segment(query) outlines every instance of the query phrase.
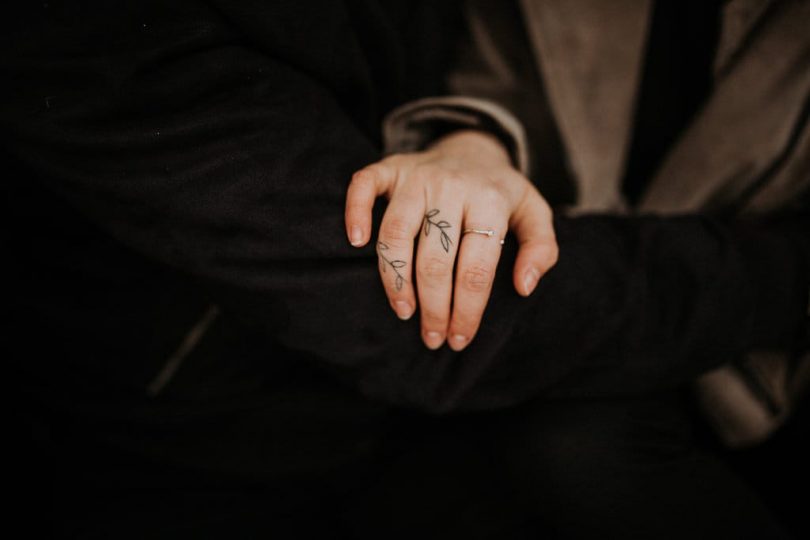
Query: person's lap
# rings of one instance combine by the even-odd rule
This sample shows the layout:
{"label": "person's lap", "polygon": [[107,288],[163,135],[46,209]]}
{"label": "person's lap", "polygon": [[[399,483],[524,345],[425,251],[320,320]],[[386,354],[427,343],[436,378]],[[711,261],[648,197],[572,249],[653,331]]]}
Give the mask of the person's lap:
{"label": "person's lap", "polygon": [[[394,413],[384,420],[378,444],[357,461],[308,473],[295,473],[283,477],[194,473],[201,465],[168,464],[99,451],[85,454],[81,468],[63,460],[60,466],[76,468],[60,472],[56,500],[61,530],[76,536],[175,537],[180,534],[208,537],[270,535],[275,538],[411,538],[415,536],[472,538],[601,537],[780,537],[781,529],[753,492],[718,459],[702,449],[693,436],[690,413],[675,394],[643,398],[536,401],[511,410],[434,418],[415,413]],[[259,423],[274,416],[277,400],[256,400],[252,420]],[[245,444],[273,448],[276,442],[233,438],[233,461],[252,453],[237,447]],[[227,440],[226,423],[202,423],[200,437]],[[255,430],[252,436],[273,437],[273,430]],[[188,436],[189,431],[178,431],[177,437]],[[242,471],[252,468],[242,463]]]}
{"label": "person's lap", "polygon": [[691,411],[681,396],[673,393],[653,397],[539,402],[528,405],[503,428],[501,459],[512,483],[527,511],[552,532],[552,537],[606,538],[775,538],[786,537],[782,527],[752,490],[696,436]]}

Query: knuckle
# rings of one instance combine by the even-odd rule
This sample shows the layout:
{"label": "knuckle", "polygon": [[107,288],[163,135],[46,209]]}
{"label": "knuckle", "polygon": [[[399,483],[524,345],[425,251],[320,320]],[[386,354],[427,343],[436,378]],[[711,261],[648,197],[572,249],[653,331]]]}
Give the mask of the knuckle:
{"label": "knuckle", "polygon": [[413,178],[417,181],[421,183],[428,183],[433,181],[437,179],[439,175],[439,172],[435,166],[428,164],[421,164],[416,167],[413,174]]}
{"label": "knuckle", "polygon": [[454,186],[460,186],[465,182],[464,176],[461,172],[453,170],[443,171],[441,175],[443,181],[449,185]]}
{"label": "knuckle", "polygon": [[374,173],[371,167],[367,167],[354,173],[352,177],[352,183],[358,186],[370,185],[374,183]]}
{"label": "knuckle", "polygon": [[435,329],[445,330],[447,325],[448,315],[447,313],[442,313],[433,309],[427,308],[423,305],[421,309],[421,318],[422,326],[428,329],[434,330]]}
{"label": "knuckle", "polygon": [[440,279],[448,277],[452,269],[450,261],[437,256],[433,256],[428,258],[423,264],[420,264],[418,270],[419,276],[425,279],[434,281]]}
{"label": "knuckle", "polygon": [[381,228],[381,235],[384,240],[393,244],[397,244],[397,247],[404,247],[404,244],[411,240],[410,228],[408,223],[405,219],[395,217],[384,222]]}
{"label": "knuckle", "polygon": [[459,333],[468,336],[472,336],[478,328],[479,318],[476,313],[465,309],[456,309],[450,324],[450,333],[452,334]]}
{"label": "knuckle", "polygon": [[432,184],[432,192],[434,199],[439,200],[461,198],[466,198],[467,195],[465,183],[461,175],[453,172],[442,172],[434,177]]}
{"label": "knuckle", "polygon": [[451,194],[454,196],[468,196],[467,193],[471,185],[461,174],[457,173],[451,172],[443,179],[443,183],[444,193]]}
{"label": "knuckle", "polygon": [[479,190],[477,196],[480,202],[488,208],[501,209],[505,203],[505,199],[500,190],[495,187],[490,185]]}
{"label": "knuckle", "polygon": [[465,269],[462,275],[461,284],[464,290],[478,293],[487,291],[491,285],[493,273],[492,270],[482,265],[473,265],[466,269]]}
{"label": "knuckle", "polygon": [[347,212],[352,213],[359,214],[365,211],[371,207],[367,199],[361,198],[356,195],[352,198],[347,199],[346,208]]}
{"label": "knuckle", "polygon": [[366,224],[368,220],[366,213],[370,211],[366,205],[359,203],[351,203],[346,205],[345,213],[345,219],[352,222],[352,224]]}

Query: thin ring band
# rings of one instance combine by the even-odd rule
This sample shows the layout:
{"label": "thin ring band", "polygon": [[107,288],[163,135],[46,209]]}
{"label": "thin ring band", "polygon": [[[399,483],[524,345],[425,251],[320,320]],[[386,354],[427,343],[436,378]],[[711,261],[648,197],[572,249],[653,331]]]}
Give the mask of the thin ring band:
{"label": "thin ring band", "polygon": [[494,235],[495,231],[491,229],[482,229],[468,228],[464,229],[462,234],[474,233],[484,235],[490,237]]}
{"label": "thin ring band", "polygon": [[[484,229],[468,228],[463,230],[462,235],[470,233],[477,234],[486,235],[484,236],[491,237],[495,235],[495,231],[491,229]],[[500,245],[504,245],[506,239],[500,239],[499,242]]]}

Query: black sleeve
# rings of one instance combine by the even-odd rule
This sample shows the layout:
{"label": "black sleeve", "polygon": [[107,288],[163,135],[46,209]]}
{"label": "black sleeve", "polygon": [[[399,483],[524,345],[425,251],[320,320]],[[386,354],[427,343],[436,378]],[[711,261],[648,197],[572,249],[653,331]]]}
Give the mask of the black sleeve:
{"label": "black sleeve", "polygon": [[798,326],[808,286],[804,263],[788,238],[754,226],[751,231],[700,217],[623,219],[599,217],[556,220],[562,259],[529,300],[514,293],[510,278],[515,246],[507,244],[481,331],[469,348],[459,355],[446,348],[432,353],[420,343],[417,318],[401,323],[390,310],[379,281],[374,250],[350,248],[342,228],[345,190],[352,171],[379,158],[378,149],[361,128],[357,118],[315,74],[244,39],[202,7],[203,16],[189,10],[183,19],[169,22],[115,13],[104,27],[54,21],[44,44],[36,34],[7,45],[2,66],[10,81],[1,107],[4,148],[47,180],[47,185],[124,245],[200,280],[226,309],[254,319],[278,341],[347,380],[365,394],[387,402],[436,412],[505,406],[542,394],[585,394],[642,391],[671,386],[730,359],[757,341],[784,347]]}

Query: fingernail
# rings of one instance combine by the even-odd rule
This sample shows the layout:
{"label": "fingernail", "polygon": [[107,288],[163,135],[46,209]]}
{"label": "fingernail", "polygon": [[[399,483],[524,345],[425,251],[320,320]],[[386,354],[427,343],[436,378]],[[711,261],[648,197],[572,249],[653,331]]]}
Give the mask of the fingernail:
{"label": "fingernail", "polygon": [[350,242],[353,246],[357,246],[361,244],[363,240],[363,234],[362,230],[360,226],[355,225],[351,227],[350,238]]}
{"label": "fingernail", "polygon": [[408,320],[413,314],[413,309],[409,303],[405,301],[396,301],[394,304],[395,313],[396,312],[398,317],[403,320]]}
{"label": "fingernail", "polygon": [[526,271],[524,278],[524,291],[526,296],[530,295],[533,291],[538,282],[540,277],[540,273],[537,269],[533,267]]}
{"label": "fingernail", "polygon": [[425,340],[427,347],[433,350],[438,349],[442,345],[443,341],[443,337],[441,333],[433,331],[429,331],[424,334]]}
{"label": "fingernail", "polygon": [[450,337],[451,344],[455,350],[466,345],[468,341],[468,337],[458,334],[456,334]]}

